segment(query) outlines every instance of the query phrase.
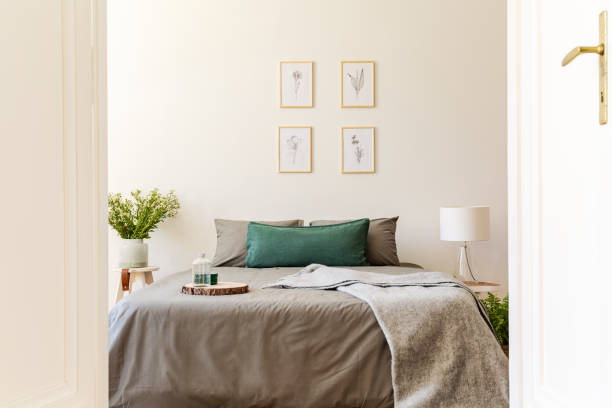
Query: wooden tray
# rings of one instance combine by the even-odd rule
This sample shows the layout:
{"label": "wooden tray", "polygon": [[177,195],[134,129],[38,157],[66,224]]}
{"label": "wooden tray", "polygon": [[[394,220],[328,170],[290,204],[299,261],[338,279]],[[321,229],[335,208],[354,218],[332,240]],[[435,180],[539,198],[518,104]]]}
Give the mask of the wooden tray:
{"label": "wooden tray", "polygon": [[198,287],[194,287],[192,283],[185,284],[182,288],[181,293],[191,295],[202,295],[211,296],[230,295],[248,293],[248,285],[243,283],[229,282],[219,282],[215,285]]}

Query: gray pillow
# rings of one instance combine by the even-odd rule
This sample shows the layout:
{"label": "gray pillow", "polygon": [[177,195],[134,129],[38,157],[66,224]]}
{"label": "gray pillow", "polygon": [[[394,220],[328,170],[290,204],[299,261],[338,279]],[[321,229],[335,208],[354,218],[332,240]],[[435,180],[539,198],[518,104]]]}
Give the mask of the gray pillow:
{"label": "gray pillow", "polygon": [[[390,265],[399,266],[400,264],[397,252],[397,247],[395,237],[398,216],[390,218],[385,218],[371,219],[367,237],[366,252],[367,261],[372,265],[380,266],[385,265]],[[351,220],[318,220],[310,222],[310,226],[315,226],[328,225],[344,223]]]}
{"label": "gray pillow", "polygon": [[[217,234],[217,245],[213,262],[213,266],[225,266],[244,267],[247,253],[246,245],[248,225],[249,221],[235,220],[215,219],[215,223]],[[287,220],[285,221],[254,221],[263,224],[280,226],[303,227],[303,220]]]}

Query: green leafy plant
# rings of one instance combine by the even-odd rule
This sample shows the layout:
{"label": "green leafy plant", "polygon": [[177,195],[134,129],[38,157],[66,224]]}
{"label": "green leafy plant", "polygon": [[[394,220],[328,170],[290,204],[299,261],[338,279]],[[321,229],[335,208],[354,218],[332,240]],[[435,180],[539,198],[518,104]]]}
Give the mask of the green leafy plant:
{"label": "green leafy plant", "polygon": [[501,299],[490,292],[487,297],[481,301],[487,312],[490,321],[494,329],[497,338],[502,345],[509,345],[509,304],[508,295]]}
{"label": "green leafy plant", "polygon": [[166,195],[162,195],[157,188],[152,190],[146,195],[142,195],[140,189],[130,192],[131,198],[124,198],[121,193],[113,194],[109,192],[108,199],[108,219],[109,225],[117,231],[121,238],[128,239],[146,239],[150,238],[150,233],[156,229],[160,223],[167,219],[175,216],[180,208],[180,204],[173,190]]}

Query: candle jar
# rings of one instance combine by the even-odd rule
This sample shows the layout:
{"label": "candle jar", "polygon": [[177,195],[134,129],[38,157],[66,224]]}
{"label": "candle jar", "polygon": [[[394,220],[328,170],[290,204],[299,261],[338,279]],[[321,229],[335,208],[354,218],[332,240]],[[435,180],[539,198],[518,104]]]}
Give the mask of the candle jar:
{"label": "candle jar", "polygon": [[216,273],[215,276],[215,282],[211,283],[211,261],[206,258],[204,252],[201,256],[195,259],[192,264],[192,282],[193,286],[198,287],[207,286],[212,284],[216,284]]}

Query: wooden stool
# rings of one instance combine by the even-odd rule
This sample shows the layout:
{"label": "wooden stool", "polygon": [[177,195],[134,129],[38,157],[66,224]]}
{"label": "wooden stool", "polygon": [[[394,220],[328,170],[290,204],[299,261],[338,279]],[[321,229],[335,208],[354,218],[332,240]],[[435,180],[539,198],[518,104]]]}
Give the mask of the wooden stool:
{"label": "wooden stool", "polygon": [[[147,266],[149,267],[133,268],[117,268],[113,270],[121,273],[121,277],[119,281],[115,303],[119,302],[124,297],[124,291],[128,291],[129,294],[134,290],[142,288],[153,283],[154,281],[152,272],[160,269],[156,266]],[[134,287],[134,283],[136,283],[136,287]]]}

